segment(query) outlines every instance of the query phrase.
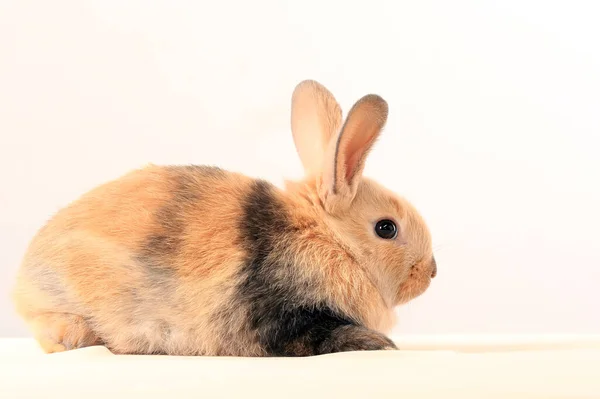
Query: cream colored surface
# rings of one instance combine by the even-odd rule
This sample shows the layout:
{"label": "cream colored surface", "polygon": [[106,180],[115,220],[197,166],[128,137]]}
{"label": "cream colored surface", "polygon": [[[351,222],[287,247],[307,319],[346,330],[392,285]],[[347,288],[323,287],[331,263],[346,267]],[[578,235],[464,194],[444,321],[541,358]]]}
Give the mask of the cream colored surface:
{"label": "cream colored surface", "polygon": [[0,339],[0,398],[121,398],[253,397],[268,398],[446,398],[600,398],[600,336],[458,336],[412,337],[408,336],[395,339],[402,351],[347,353],[308,358],[276,359],[134,356],[115,356],[102,347],[94,347],[51,355],[42,354],[34,341],[27,339]]}

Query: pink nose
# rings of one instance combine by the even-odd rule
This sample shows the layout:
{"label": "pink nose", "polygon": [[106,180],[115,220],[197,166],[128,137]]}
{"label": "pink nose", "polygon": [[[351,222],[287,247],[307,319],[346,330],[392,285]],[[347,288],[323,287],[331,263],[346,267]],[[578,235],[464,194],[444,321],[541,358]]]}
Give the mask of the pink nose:
{"label": "pink nose", "polygon": [[437,265],[436,261],[434,257],[432,257],[431,266],[431,278],[432,278],[436,277],[437,273]]}

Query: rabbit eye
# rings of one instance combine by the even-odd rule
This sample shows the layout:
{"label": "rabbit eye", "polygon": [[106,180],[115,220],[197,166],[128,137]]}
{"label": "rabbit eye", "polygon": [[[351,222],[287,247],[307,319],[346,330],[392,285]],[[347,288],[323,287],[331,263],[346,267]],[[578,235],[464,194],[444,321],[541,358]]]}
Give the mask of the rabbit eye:
{"label": "rabbit eye", "polygon": [[384,239],[392,239],[396,238],[397,234],[397,227],[395,223],[391,220],[387,219],[384,219],[377,222],[375,226],[375,231],[378,236]]}

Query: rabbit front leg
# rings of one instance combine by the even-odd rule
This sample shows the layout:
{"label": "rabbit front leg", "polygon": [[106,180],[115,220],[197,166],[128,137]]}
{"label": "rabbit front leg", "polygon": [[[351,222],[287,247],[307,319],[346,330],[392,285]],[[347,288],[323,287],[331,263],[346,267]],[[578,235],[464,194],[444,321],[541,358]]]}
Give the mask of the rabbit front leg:
{"label": "rabbit front leg", "polygon": [[281,355],[286,356],[308,356],[353,351],[397,350],[398,349],[394,342],[384,335],[376,331],[364,327],[351,324],[338,326],[330,326],[317,324],[311,327],[309,331],[285,345],[285,349]]}
{"label": "rabbit front leg", "polygon": [[361,326],[349,325],[345,325],[337,328],[331,332],[330,336],[321,343],[318,348],[319,354],[352,351],[394,350],[398,349],[393,341],[384,335],[376,331]]}

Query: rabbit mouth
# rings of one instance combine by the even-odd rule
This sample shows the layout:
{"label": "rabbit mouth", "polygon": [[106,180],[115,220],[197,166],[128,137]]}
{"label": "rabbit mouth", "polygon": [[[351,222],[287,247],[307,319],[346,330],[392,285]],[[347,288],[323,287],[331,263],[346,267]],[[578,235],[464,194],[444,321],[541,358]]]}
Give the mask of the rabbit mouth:
{"label": "rabbit mouth", "polygon": [[431,281],[431,273],[423,270],[417,266],[413,266],[410,271],[408,278],[400,284],[398,291],[398,305],[404,304],[421,295],[429,288]]}

